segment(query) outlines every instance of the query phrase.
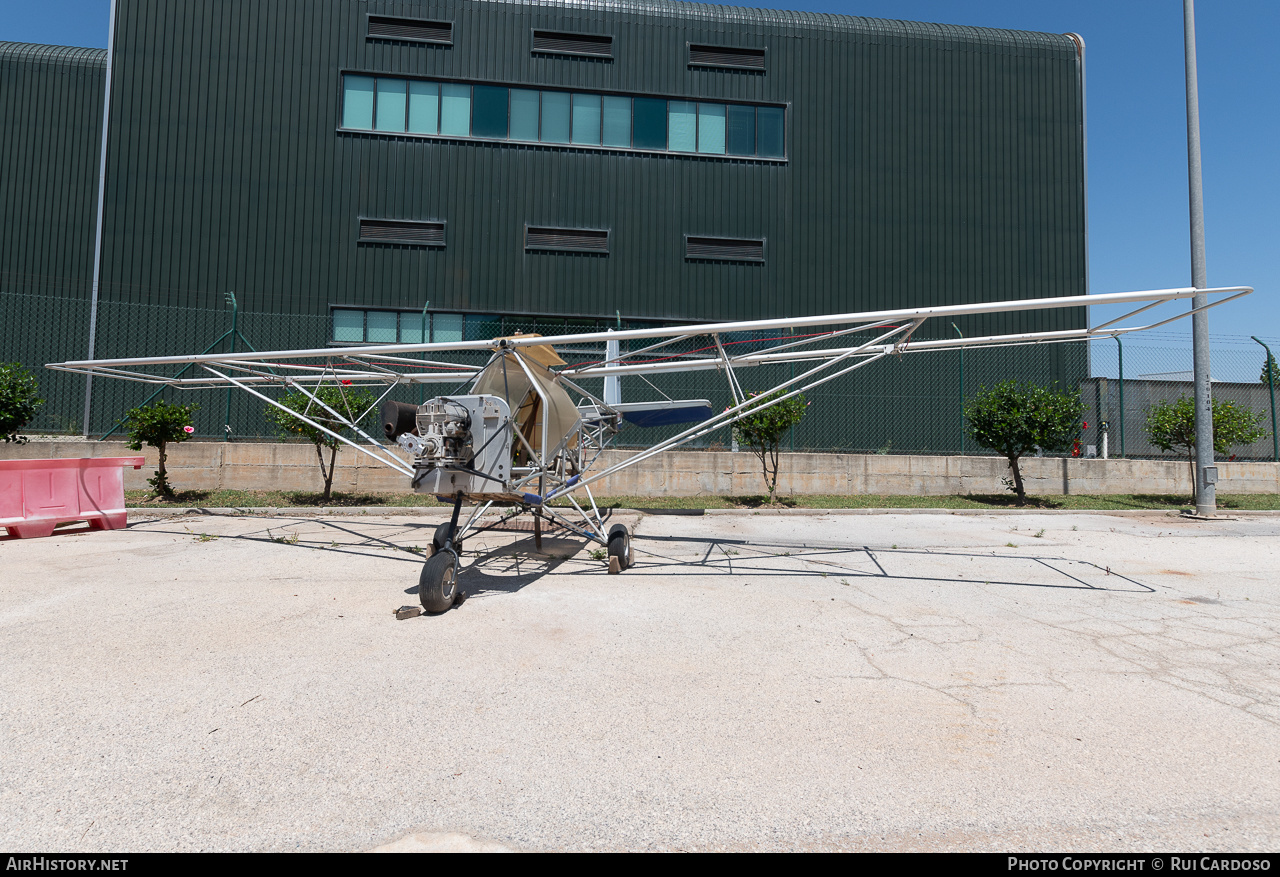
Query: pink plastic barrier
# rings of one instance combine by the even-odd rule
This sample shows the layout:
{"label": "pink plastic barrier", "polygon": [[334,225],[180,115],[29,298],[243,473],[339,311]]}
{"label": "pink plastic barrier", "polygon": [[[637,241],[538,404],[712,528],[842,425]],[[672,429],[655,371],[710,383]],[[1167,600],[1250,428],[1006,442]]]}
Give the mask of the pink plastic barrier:
{"label": "pink plastic barrier", "polygon": [[89,521],[91,529],[116,529],[125,527],[127,520],[123,488],[123,466],[141,469],[145,458],[139,457],[62,459],[0,460],[0,527],[5,527],[11,536],[22,538],[50,536],[59,522]]}

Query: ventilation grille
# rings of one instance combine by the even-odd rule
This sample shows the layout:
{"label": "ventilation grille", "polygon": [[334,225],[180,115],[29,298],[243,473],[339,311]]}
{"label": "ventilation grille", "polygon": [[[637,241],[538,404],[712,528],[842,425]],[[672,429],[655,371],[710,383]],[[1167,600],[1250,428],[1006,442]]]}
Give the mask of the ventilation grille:
{"label": "ventilation grille", "polygon": [[368,22],[368,37],[372,39],[402,40],[446,44],[452,44],[452,23],[414,19],[398,18],[370,15]]}
{"label": "ventilation grille", "polygon": [[702,66],[723,67],[754,70],[765,70],[765,49],[759,49],[704,45],[689,45],[689,66]]}
{"label": "ventilation grille", "polygon": [[359,225],[359,242],[441,247],[445,246],[445,224],[441,222],[419,222],[361,219]]}
{"label": "ventilation grille", "polygon": [[686,259],[700,259],[760,262],[764,262],[764,239],[739,239],[686,236]]}
{"label": "ventilation grille", "polygon": [[525,248],[530,251],[543,250],[609,254],[609,230],[571,229],[536,227],[528,227],[526,231]]}
{"label": "ventilation grille", "polygon": [[543,53],[577,55],[612,58],[612,36],[554,32],[549,31],[535,30],[533,34],[533,51]]}

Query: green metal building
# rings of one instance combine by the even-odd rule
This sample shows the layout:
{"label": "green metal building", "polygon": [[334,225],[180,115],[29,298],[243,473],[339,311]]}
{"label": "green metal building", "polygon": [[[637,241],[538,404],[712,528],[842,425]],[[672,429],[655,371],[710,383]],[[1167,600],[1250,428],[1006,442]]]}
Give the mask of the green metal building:
{"label": "green metal building", "polygon": [[[519,329],[804,315],[1028,297],[1080,295],[1087,291],[1083,47],[1073,36],[668,2],[519,3],[490,0],[206,0],[117,0],[113,32],[95,356],[197,352],[228,329],[233,290],[242,332],[257,349],[382,341],[487,337]],[[0,267],[1,358],[39,364],[88,354],[104,80],[109,56],[102,51],[0,43],[0,124],[4,128]],[[800,447],[958,451],[956,353],[871,369],[822,390],[834,417],[811,417],[796,442]],[[1083,350],[1060,347],[1018,359],[1009,351],[985,355],[986,371],[1075,384],[1088,373]],[[1077,310],[975,318],[954,327],[965,334],[1080,327],[1086,314]],[[42,373],[54,397],[41,423],[49,429],[80,425],[82,380]],[[91,429],[100,433],[140,397],[138,387],[95,384]],[[251,436],[265,428],[255,410],[237,409],[232,433]],[[222,405],[202,411],[201,432],[222,433]]]}

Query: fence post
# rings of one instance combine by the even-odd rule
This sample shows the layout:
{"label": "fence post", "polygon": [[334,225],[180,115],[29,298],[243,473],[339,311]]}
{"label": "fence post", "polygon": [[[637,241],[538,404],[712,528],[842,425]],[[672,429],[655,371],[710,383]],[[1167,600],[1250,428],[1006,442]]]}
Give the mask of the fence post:
{"label": "fence post", "polygon": [[[959,445],[960,455],[964,456],[965,446],[964,392],[965,385],[964,382],[964,346],[959,347],[959,386],[960,404],[959,408],[960,412],[960,441]],[[952,322],[953,328],[962,340],[964,338],[963,334],[956,324]]]}
{"label": "fence post", "polygon": [[1113,336],[1118,346],[1119,354],[1118,361],[1119,411],[1120,445],[1120,457],[1125,458],[1125,414],[1124,391],[1123,346],[1119,335]]}
{"label": "fence post", "polygon": [[1267,376],[1267,382],[1269,387],[1273,443],[1273,462],[1280,461],[1280,436],[1277,436],[1277,420],[1275,404],[1275,390],[1274,386],[1276,367],[1276,361],[1268,346],[1254,335],[1251,339],[1263,346],[1267,354],[1264,370]]}
{"label": "fence post", "polygon": [[[236,337],[238,333],[238,304],[233,291],[228,291],[225,296],[230,302],[233,309],[230,336],[231,342],[230,353],[236,353]],[[230,417],[232,388],[228,386],[226,393],[224,417],[223,441],[229,441],[231,436],[231,427],[229,423]]]}

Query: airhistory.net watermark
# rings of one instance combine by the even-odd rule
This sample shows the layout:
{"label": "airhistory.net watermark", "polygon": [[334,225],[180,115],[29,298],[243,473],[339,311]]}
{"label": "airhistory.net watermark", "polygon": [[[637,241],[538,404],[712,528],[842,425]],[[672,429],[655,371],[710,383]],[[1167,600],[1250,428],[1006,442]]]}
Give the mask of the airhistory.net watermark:
{"label": "airhistory.net watermark", "polygon": [[117,859],[27,856],[8,856],[5,871],[126,871],[129,859]]}

